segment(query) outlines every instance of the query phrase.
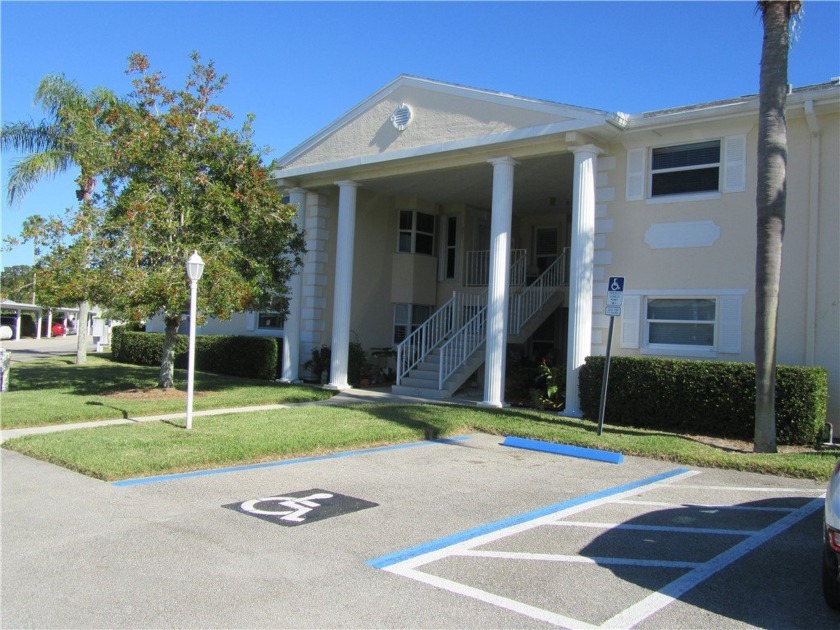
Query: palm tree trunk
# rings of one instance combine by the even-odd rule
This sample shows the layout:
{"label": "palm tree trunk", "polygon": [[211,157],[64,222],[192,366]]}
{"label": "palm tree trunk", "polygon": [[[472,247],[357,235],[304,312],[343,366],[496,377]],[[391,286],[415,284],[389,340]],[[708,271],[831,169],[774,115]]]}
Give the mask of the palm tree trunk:
{"label": "palm tree trunk", "polygon": [[764,25],[760,78],[760,93],[757,168],[757,196],[756,305],[755,328],[756,394],[754,448],[755,452],[776,452],[775,392],[777,323],[786,201],[786,172],[787,150],[785,107],[788,84],[787,74],[788,66],[789,32],[791,15],[797,11],[799,3],[768,1],[759,3]]}
{"label": "palm tree trunk", "polygon": [[165,317],[165,329],[158,386],[164,389],[168,389],[174,387],[174,372],[175,352],[178,328],[180,324],[180,317]]}

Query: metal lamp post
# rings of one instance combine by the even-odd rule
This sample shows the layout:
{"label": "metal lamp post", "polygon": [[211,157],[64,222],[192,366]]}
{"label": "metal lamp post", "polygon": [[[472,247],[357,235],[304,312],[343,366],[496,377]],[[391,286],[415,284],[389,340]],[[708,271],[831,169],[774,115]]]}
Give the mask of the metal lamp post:
{"label": "metal lamp post", "polygon": [[202,275],[204,267],[204,262],[195,250],[187,262],[186,267],[188,277],[191,283],[191,289],[189,331],[188,375],[187,392],[186,429],[191,429],[192,423],[194,379],[195,353],[196,319],[197,284]]}

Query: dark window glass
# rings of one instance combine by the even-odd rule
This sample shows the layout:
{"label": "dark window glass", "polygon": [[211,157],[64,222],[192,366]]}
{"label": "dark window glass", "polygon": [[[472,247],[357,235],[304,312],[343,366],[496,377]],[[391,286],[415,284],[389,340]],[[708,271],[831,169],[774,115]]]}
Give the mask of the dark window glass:
{"label": "dark window glass", "polygon": [[720,162],[720,141],[715,141],[694,144],[653,149],[652,169],[656,170],[691,167],[707,164],[716,164]]}
{"label": "dark window glass", "polygon": [[399,239],[398,252],[411,253],[411,232],[400,232]]}
{"label": "dark window glass", "polygon": [[435,233],[434,232],[434,225],[435,219],[433,215],[419,212],[417,214],[417,224],[416,228],[418,232],[423,232],[431,234]]}
{"label": "dark window glass", "polygon": [[419,232],[416,234],[415,247],[415,253],[433,255],[433,236],[430,234],[424,234]]}
{"label": "dark window glass", "polygon": [[413,227],[413,215],[412,211],[400,211],[399,224],[399,230],[411,230]]}
{"label": "dark window glass", "polygon": [[455,217],[450,217],[447,221],[447,245],[454,247],[456,244],[456,239],[457,221]]}
{"label": "dark window glass", "polygon": [[711,192],[719,190],[719,167],[660,173],[654,173],[652,180],[652,196],[659,196],[681,194],[696,192]]}

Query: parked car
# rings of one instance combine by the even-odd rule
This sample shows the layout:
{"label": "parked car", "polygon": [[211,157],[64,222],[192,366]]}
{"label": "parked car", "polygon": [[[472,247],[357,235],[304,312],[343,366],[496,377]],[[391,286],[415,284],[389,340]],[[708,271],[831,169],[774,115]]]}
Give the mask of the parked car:
{"label": "parked car", "polygon": [[15,333],[17,326],[17,316],[8,316],[4,315],[0,317],[0,339],[4,340],[8,339],[12,339],[15,337]]}
{"label": "parked car", "polygon": [[60,322],[54,322],[51,329],[52,331],[52,336],[61,336],[65,335],[66,330],[64,324]]}
{"label": "parked car", "polygon": [[824,516],[823,541],[822,584],[825,601],[833,609],[840,610],[840,459],[838,459],[830,478],[825,501]]}

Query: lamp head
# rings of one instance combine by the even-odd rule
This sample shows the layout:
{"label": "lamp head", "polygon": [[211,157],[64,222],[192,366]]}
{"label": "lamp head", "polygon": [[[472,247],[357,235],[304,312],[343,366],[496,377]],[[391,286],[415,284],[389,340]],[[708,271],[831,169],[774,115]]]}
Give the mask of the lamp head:
{"label": "lamp head", "polygon": [[200,257],[195,250],[194,252],[187,261],[186,266],[187,274],[190,281],[197,281],[201,278],[205,264],[201,257]]}

